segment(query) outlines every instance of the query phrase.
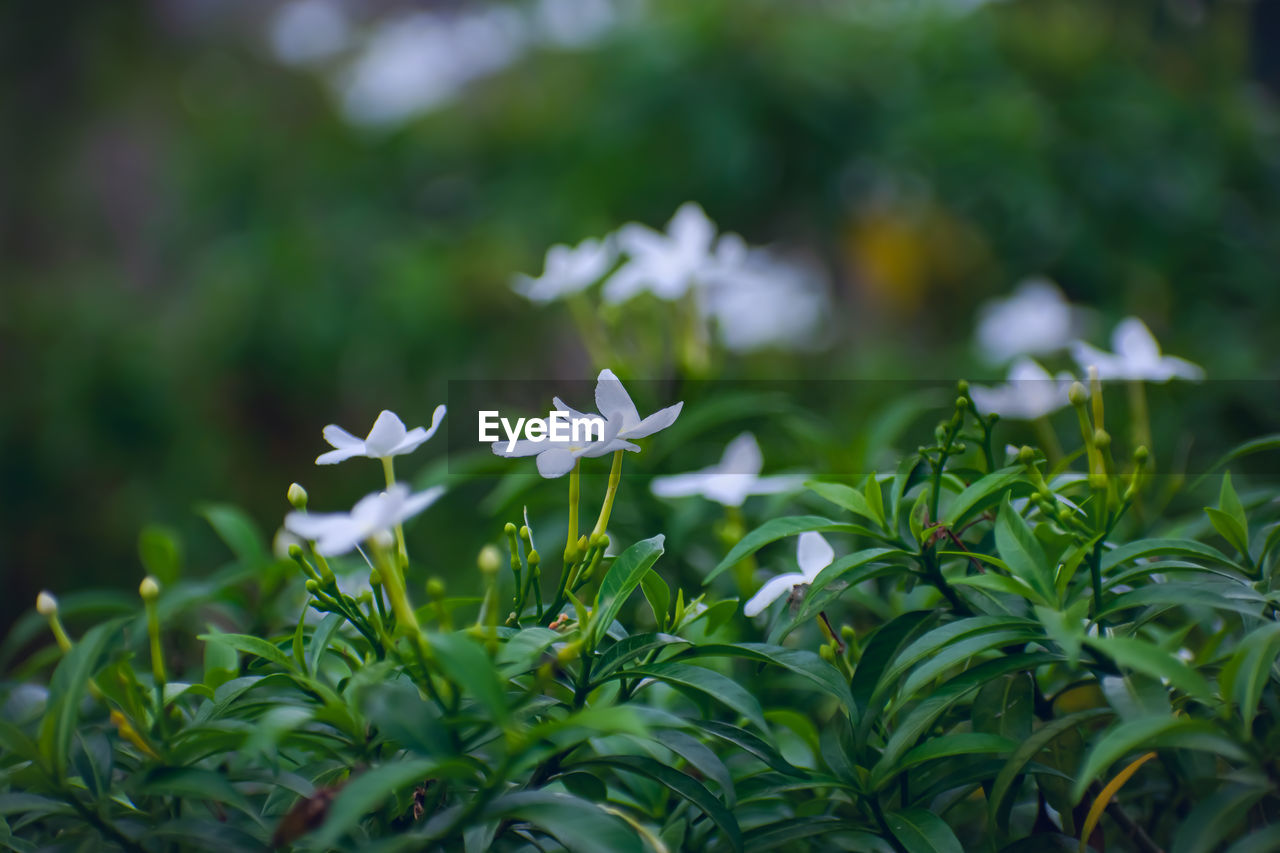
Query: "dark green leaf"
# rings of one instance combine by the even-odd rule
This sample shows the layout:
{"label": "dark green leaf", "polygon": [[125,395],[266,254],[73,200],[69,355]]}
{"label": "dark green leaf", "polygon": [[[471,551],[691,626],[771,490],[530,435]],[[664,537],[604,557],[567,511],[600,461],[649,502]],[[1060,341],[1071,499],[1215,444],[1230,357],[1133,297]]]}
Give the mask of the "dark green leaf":
{"label": "dark green leaf", "polygon": [[924,809],[914,808],[887,814],[885,819],[893,835],[908,853],[964,853],[963,849],[950,827],[939,817]]}

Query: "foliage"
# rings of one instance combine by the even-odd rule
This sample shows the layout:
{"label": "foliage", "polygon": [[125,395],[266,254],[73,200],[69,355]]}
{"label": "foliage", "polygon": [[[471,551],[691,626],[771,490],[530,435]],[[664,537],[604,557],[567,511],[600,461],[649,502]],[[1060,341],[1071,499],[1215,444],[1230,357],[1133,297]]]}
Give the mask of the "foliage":
{"label": "foliage", "polygon": [[[1232,850],[1263,849],[1274,833],[1280,730],[1279,638],[1273,582],[1280,555],[1273,490],[1244,491],[1226,474],[1200,523],[1166,514],[1145,447],[1118,461],[1104,425],[1103,388],[1072,389],[1084,447],[1053,464],[1029,446],[1006,459],[995,418],[977,416],[963,382],[951,416],[938,425],[935,442],[903,457],[892,473],[809,484],[827,514],[778,515],[738,534],[697,595],[669,584],[667,541],[659,532],[610,553],[608,533],[568,539],[560,572],[550,572],[528,524],[505,526],[509,560],[487,546],[461,596],[449,597],[438,577],[426,580],[427,604],[409,604],[424,577],[397,540],[370,539],[371,584],[357,594],[344,565],[294,547],[290,560],[274,560],[246,517],[222,506],[206,514],[235,559],[205,579],[181,578],[163,533],[151,531],[142,608],[108,602],[117,614],[25,661],[4,685],[0,737],[0,833],[12,848],[453,850],[776,850],[943,851],[1101,846],[1106,835],[1123,849],[1201,851],[1258,833]],[[728,582],[746,594],[759,583],[749,568],[795,535],[818,530],[842,543],[833,562],[768,613],[768,635],[740,616]],[[56,602],[41,599],[41,613],[61,632]]]}

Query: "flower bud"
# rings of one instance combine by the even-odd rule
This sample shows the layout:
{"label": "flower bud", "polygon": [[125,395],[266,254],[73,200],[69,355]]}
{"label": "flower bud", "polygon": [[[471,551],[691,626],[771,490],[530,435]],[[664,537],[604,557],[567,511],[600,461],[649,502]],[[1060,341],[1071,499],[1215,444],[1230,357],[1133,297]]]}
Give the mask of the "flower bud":
{"label": "flower bud", "polygon": [[955,408],[959,410],[964,410],[968,408],[969,402],[967,398],[962,396],[956,398],[955,403]]}
{"label": "flower bud", "polygon": [[1150,454],[1148,448],[1141,445],[1134,449],[1133,457],[1135,462],[1139,465],[1143,465],[1148,461]]}
{"label": "flower bud", "polygon": [[822,645],[819,649],[819,653],[823,660],[827,661],[829,663],[834,663],[835,659],[835,652],[831,645]]}
{"label": "flower bud", "polygon": [[295,482],[288,487],[287,494],[287,500],[295,509],[301,511],[306,509],[308,501],[308,495],[305,489],[299,484]]}
{"label": "flower bud", "polygon": [[291,543],[288,548],[288,553],[291,559],[297,560],[302,557],[303,553],[301,546],[296,543]]}
{"label": "flower bud", "polygon": [[1068,399],[1073,406],[1082,406],[1088,399],[1088,393],[1084,385],[1081,382],[1077,381],[1071,384],[1068,393]]}
{"label": "flower bud", "polygon": [[305,583],[305,588],[308,593],[315,596],[319,590],[319,583],[313,579],[307,579]]}
{"label": "flower bud", "polygon": [[440,577],[432,577],[427,580],[425,588],[428,598],[433,601],[438,601],[443,600],[446,590],[445,582]]}
{"label": "flower bud", "polygon": [[992,412],[987,416],[987,420],[989,427],[993,427],[1000,419],[999,413]]}
{"label": "flower bud", "polygon": [[1067,506],[1060,506],[1056,513],[1059,524],[1065,527],[1072,519],[1072,512]]}
{"label": "flower bud", "polygon": [[501,568],[502,562],[502,556],[497,547],[491,544],[486,544],[480,551],[477,557],[477,565],[482,572],[487,573],[496,573]]}
{"label": "flower bud", "polygon": [[967,395],[970,387],[967,380],[962,379],[957,382],[957,392],[962,395]]}
{"label": "flower bud", "polygon": [[1031,464],[1035,461],[1036,455],[1034,449],[1028,445],[1023,445],[1018,452],[1018,462],[1025,465]]}
{"label": "flower bud", "polygon": [[156,600],[159,596],[160,588],[158,583],[152,576],[148,575],[141,582],[139,588],[139,594],[145,602],[151,602]]}
{"label": "flower bud", "polygon": [[841,638],[847,643],[849,643],[856,639],[856,632],[852,627],[848,625],[841,626]]}
{"label": "flower bud", "polygon": [[952,446],[952,450],[956,453],[963,453],[966,451],[967,447],[966,443],[957,441]]}
{"label": "flower bud", "polygon": [[56,597],[47,591],[41,591],[36,598],[36,609],[39,614],[46,617],[56,615],[58,608],[58,603]]}
{"label": "flower bud", "polygon": [[1094,433],[1093,439],[1095,446],[1101,449],[1106,449],[1111,444],[1111,436],[1103,429],[1097,429]]}
{"label": "flower bud", "polygon": [[517,529],[514,523],[508,522],[504,525],[504,532],[507,536],[516,535]]}
{"label": "flower bud", "polygon": [[528,541],[531,537],[531,532],[529,527],[526,525],[520,527],[519,534],[522,540]]}

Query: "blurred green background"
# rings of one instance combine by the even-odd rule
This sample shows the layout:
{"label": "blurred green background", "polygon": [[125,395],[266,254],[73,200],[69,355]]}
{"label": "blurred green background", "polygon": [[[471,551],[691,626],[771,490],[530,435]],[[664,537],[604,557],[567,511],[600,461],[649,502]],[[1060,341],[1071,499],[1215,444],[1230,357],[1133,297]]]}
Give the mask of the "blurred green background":
{"label": "blurred green background", "polygon": [[[827,274],[832,338],[818,352],[742,354],[718,366],[727,377],[894,378],[1003,375],[975,360],[971,338],[977,306],[1034,274],[1053,278],[1072,301],[1097,308],[1097,343],[1121,315],[1139,314],[1167,347],[1221,378],[1275,377],[1279,372],[1280,120],[1276,103],[1276,4],[1193,0],[998,2],[625,2],[453,3],[82,1],[4,4],[0,152],[0,365],[0,568],[9,592],[0,603],[0,630],[29,608],[37,590],[136,584],[138,530],[154,521],[179,530],[192,572],[224,560],[222,548],[193,510],[202,500],[239,503],[271,536],[290,480],[306,482],[320,508],[337,508],[378,485],[377,467],[316,470],[322,426],[335,421],[362,435],[383,406],[423,424],[453,379],[594,376],[563,306],[535,307],[510,290],[514,273],[539,273],[547,246],[600,235],[632,220],[660,227],[683,201],[697,200],[722,229],[806,254]],[[463,500],[443,503],[417,533],[446,572],[464,572],[501,525]],[[444,445],[429,443],[406,470],[440,464]],[[530,483],[558,501],[561,485]]]}

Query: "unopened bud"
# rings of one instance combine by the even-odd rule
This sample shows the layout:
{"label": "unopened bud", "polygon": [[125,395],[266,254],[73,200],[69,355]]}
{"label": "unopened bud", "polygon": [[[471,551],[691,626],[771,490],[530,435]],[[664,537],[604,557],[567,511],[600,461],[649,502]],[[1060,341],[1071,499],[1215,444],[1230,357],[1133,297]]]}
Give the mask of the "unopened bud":
{"label": "unopened bud", "polygon": [[504,525],[504,533],[509,536],[516,535],[517,529],[514,523],[509,522]]}
{"label": "unopened bud", "polygon": [[306,509],[308,501],[308,494],[304,488],[299,484],[295,482],[288,487],[287,494],[287,500],[295,509],[301,511]]}
{"label": "unopened bud", "polygon": [[856,631],[850,626],[846,625],[841,627],[841,637],[846,642],[852,642],[856,637]]}
{"label": "unopened bud", "polygon": [[1111,436],[1103,429],[1097,429],[1094,433],[1093,439],[1095,446],[1101,449],[1105,449],[1108,448],[1111,442]]}
{"label": "unopened bud", "polygon": [[428,598],[433,601],[440,601],[445,597],[446,587],[444,581],[438,577],[432,577],[427,580],[425,588]]}
{"label": "unopened bud", "polygon": [[531,537],[531,532],[529,527],[526,525],[519,528],[519,534],[522,539],[528,541]]}
{"label": "unopened bud", "polygon": [[1134,449],[1133,457],[1135,462],[1140,465],[1144,464],[1149,460],[1150,453],[1147,447],[1141,445]]}
{"label": "unopened bud", "polygon": [[535,569],[540,564],[540,555],[536,549],[530,551],[527,556],[527,562],[531,570]]}
{"label": "unopened bud", "polygon": [[502,562],[502,556],[497,547],[491,544],[486,544],[480,551],[477,557],[477,565],[482,572],[487,573],[496,573],[501,568]]}
{"label": "unopened bud", "polygon": [[823,660],[827,661],[829,663],[834,663],[835,659],[835,651],[831,645],[822,645],[819,649],[819,653]]}
{"label": "unopened bud", "polygon": [[152,576],[148,575],[141,582],[139,588],[139,593],[143,600],[150,603],[158,598],[160,592],[160,588],[158,583]]}
{"label": "unopened bud", "polygon": [[969,388],[969,384],[966,380],[962,379],[957,382],[957,389],[959,394],[964,395],[968,394]]}
{"label": "unopened bud", "polygon": [[1088,393],[1084,385],[1077,380],[1070,385],[1068,393],[1068,399],[1073,406],[1083,406],[1088,399]]}
{"label": "unopened bud", "polygon": [[292,559],[297,560],[302,557],[303,553],[301,546],[296,543],[291,543],[288,548],[288,554]]}
{"label": "unopened bud", "polygon": [[307,579],[305,583],[305,588],[308,593],[312,595],[317,594],[320,588],[318,582],[314,579]]}
{"label": "unopened bud", "polygon": [[36,610],[40,615],[48,617],[56,614],[58,610],[58,603],[56,597],[47,591],[42,591],[37,595],[36,602]]}
{"label": "unopened bud", "polygon": [[1018,462],[1025,465],[1030,464],[1035,461],[1036,455],[1035,450],[1028,445],[1023,445],[1018,452]]}

